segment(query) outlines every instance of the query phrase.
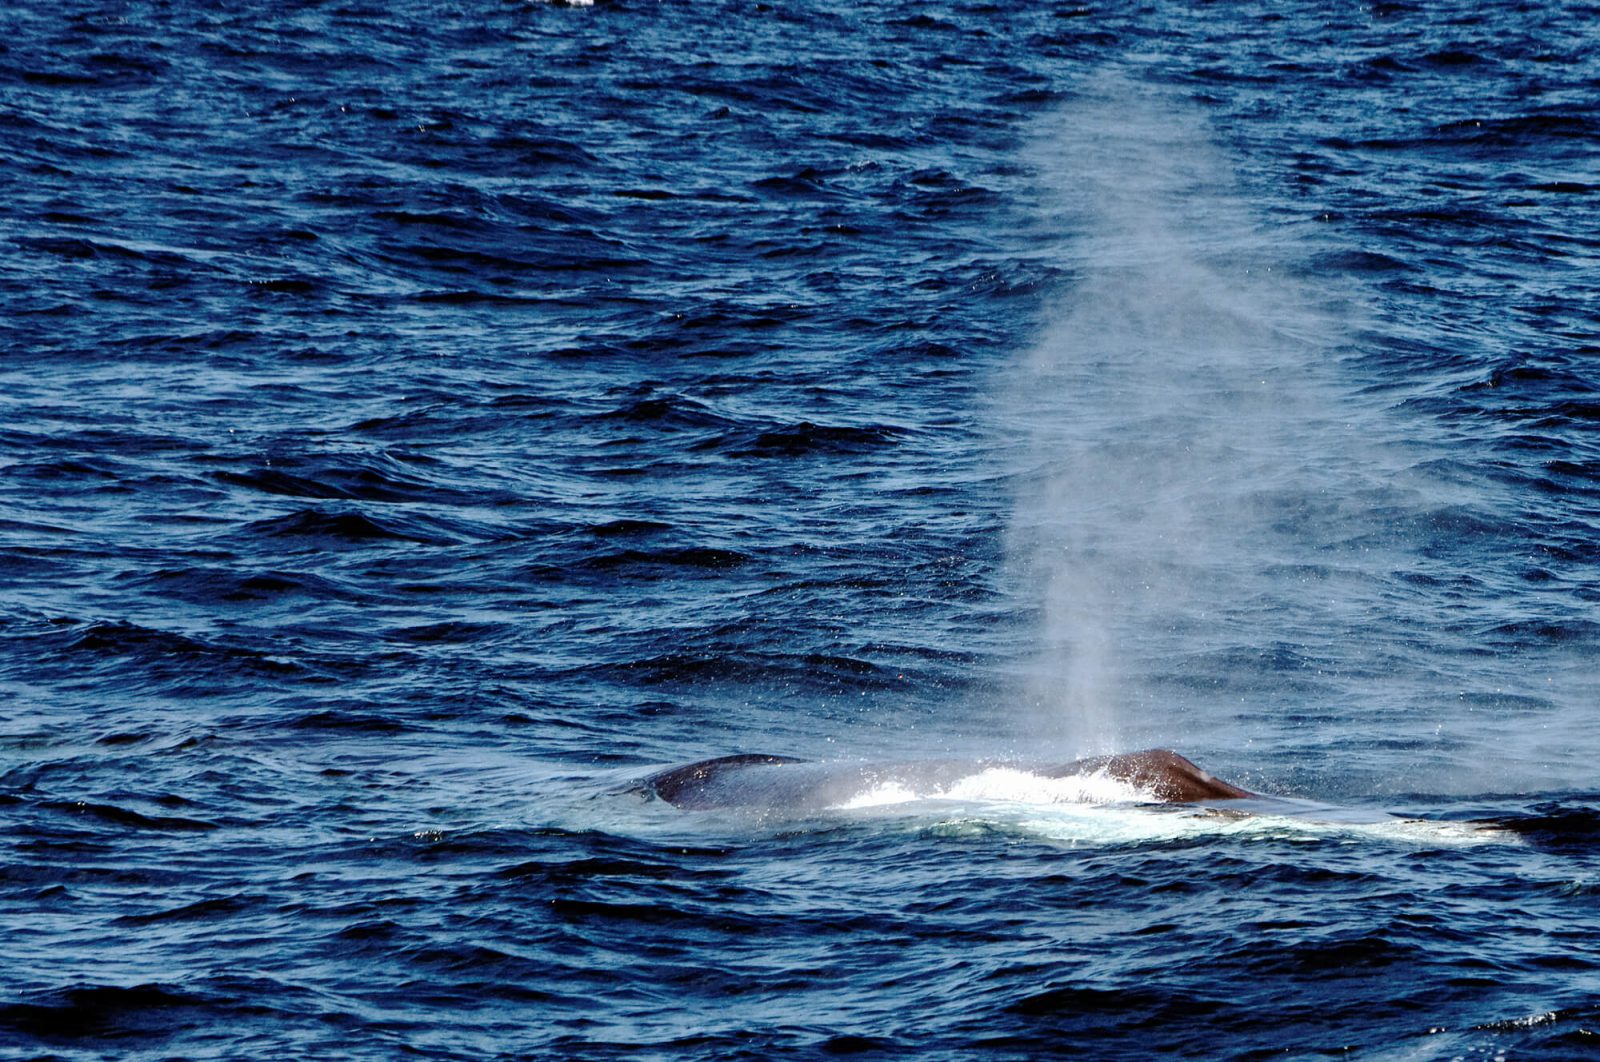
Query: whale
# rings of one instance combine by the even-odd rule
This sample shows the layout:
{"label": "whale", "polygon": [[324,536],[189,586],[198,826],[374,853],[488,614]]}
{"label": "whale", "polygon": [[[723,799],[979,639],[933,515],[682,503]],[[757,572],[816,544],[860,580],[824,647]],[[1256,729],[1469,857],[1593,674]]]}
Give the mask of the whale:
{"label": "whale", "polygon": [[780,755],[743,753],[716,757],[662,770],[641,779],[634,789],[683,810],[774,808],[803,812],[839,807],[879,787],[895,787],[917,793],[941,794],[963,779],[994,769],[1021,771],[1038,778],[1095,780],[1108,779],[1133,789],[1137,802],[1171,804],[1258,799],[1258,795],[1210,774],[1185,757],[1169,749],[1156,748],[1129,753],[1098,756],[1051,764],[1029,764],[1011,760],[944,760],[891,763],[820,762]]}
{"label": "whale", "polygon": [[1377,808],[1345,806],[1287,796],[1256,793],[1211,774],[1172,749],[1152,749],[1059,762],[1029,762],[1011,758],[890,762],[814,761],[770,753],[726,755],[657,770],[617,788],[676,811],[753,817],[757,822],[787,822],[898,807],[914,807],[926,801],[1028,807],[1052,804],[1069,810],[1064,826],[1075,839],[1102,837],[1108,820],[1116,837],[1175,837],[1203,822],[1231,830],[1251,821],[1265,823],[1270,831],[1303,830],[1305,836],[1375,837],[1406,843],[1447,844],[1514,843],[1523,829],[1509,821],[1446,821],[1398,815]]}

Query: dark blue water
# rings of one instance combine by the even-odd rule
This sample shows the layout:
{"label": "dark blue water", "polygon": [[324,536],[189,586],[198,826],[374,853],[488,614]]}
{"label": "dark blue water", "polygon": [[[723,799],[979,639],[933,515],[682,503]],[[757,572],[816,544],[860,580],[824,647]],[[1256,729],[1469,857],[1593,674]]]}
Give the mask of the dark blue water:
{"label": "dark blue water", "polygon": [[[0,13],[0,811],[0,1052],[52,1058],[929,1056],[1579,1058],[1600,1030],[1600,675],[1600,74],[1594,5],[793,3],[21,2]],[[655,767],[740,751],[832,759],[1086,754],[1164,744],[1261,793],[1337,805],[1320,813],[1240,817],[1071,799],[1033,778],[933,795],[874,792],[825,813],[685,813],[627,789]]]}

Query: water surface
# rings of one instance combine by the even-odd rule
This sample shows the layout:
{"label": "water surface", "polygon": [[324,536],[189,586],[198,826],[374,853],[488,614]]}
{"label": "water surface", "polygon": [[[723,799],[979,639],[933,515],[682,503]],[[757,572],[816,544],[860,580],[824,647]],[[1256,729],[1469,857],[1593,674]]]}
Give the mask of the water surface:
{"label": "water surface", "polygon": [[[1230,1057],[1569,1058],[1594,1050],[1598,520],[1595,7],[1354,5],[667,4],[149,3],[15,4],[0,16],[5,345],[0,363],[0,1036],[18,1057],[750,1057],[854,1053]],[[627,790],[654,767],[745,750],[832,760],[1079,755],[1156,744],[1269,796],[1332,806],[1323,815],[1235,815],[1079,801],[1023,784],[784,815],[686,814]]]}

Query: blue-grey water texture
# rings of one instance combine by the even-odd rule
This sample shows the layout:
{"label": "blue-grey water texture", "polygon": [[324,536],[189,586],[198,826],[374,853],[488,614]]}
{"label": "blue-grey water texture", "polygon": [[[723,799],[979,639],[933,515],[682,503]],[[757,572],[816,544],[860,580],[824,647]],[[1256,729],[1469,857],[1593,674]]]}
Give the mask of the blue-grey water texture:
{"label": "blue-grey water texture", "polygon": [[[1593,4],[860,2],[15,0],[0,23],[0,1056],[72,1059],[937,1057],[1571,1059],[1600,1048],[1600,57]],[[825,809],[680,810],[629,787],[655,768],[740,751],[854,762],[968,757],[1015,763],[1170,746],[1220,776],[1284,801],[1252,816],[1072,798],[1025,769],[980,771],[959,791],[866,790]]]}

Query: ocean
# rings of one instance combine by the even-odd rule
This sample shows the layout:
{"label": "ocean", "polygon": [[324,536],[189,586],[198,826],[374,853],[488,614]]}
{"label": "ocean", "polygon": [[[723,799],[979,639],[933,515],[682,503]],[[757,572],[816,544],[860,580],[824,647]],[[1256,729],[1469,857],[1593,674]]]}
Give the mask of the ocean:
{"label": "ocean", "polygon": [[[19,1059],[936,1057],[1566,1059],[1600,1055],[1600,353],[1600,57],[1595,4],[821,2],[21,0],[0,12],[0,1056]],[[661,769],[736,753],[803,758],[874,779],[881,763],[971,762],[958,784],[870,784],[816,807],[759,794],[731,809],[679,809],[640,783]],[[1032,764],[1165,746],[1267,800],[1187,805],[1045,777]]]}

